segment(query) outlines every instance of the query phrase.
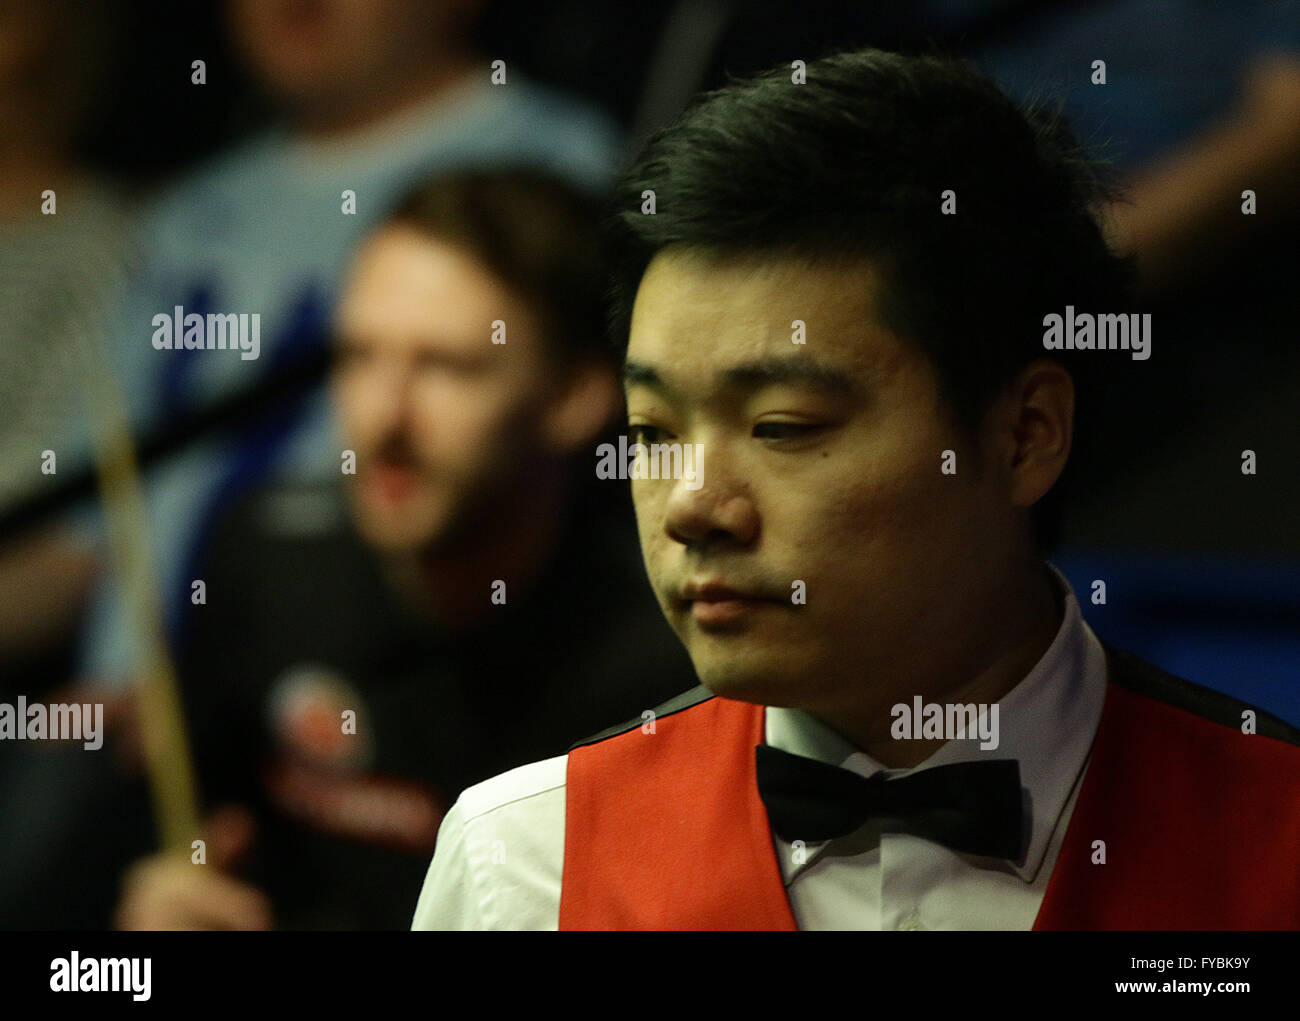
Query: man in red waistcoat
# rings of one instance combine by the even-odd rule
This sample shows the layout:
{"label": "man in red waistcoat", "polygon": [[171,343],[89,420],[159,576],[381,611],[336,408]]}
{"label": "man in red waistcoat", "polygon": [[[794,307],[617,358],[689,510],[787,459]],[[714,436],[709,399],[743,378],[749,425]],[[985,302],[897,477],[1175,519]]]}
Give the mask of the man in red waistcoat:
{"label": "man in red waistcoat", "polygon": [[632,486],[644,559],[662,609],[691,656],[702,686],[572,747],[567,755],[524,766],[466,790],[446,817],[412,927],[571,929],[1300,929],[1300,731],[1258,709],[1172,676],[1098,640],[1065,577],[1048,562],[1075,425],[1075,377],[1131,370],[1131,352],[1118,346],[1052,350],[1043,327],[1071,306],[1097,316],[1126,316],[1128,264],[1110,251],[1092,212],[1110,193],[1056,120],[1017,108],[980,74],[957,62],[861,50],[767,73],[707,95],[652,140],[619,182],[613,325],[625,352]]}

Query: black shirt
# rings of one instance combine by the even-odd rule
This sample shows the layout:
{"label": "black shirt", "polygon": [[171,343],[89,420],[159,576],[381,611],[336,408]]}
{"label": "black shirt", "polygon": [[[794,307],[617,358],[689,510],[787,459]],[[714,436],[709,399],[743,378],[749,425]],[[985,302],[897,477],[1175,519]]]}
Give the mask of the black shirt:
{"label": "black shirt", "polygon": [[229,800],[252,807],[260,820],[254,856],[242,875],[268,892],[279,928],[408,928],[442,815],[464,788],[521,764],[561,754],[578,739],[636,715],[697,683],[687,655],[663,617],[646,579],[625,494],[606,485],[580,499],[546,568],[527,592],[515,592],[506,579],[506,598],[466,631],[453,634],[417,618],[397,597],[353,527],[337,483],[265,490],[230,513],[215,536],[204,574],[206,603],[188,607],[189,636],[179,670],[203,799],[209,809]]}

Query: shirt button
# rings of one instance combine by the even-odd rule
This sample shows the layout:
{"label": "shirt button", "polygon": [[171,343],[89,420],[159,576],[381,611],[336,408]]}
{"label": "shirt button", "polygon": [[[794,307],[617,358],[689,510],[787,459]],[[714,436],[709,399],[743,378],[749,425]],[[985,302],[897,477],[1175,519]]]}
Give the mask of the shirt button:
{"label": "shirt button", "polygon": [[920,919],[919,913],[915,910],[912,910],[899,921],[897,928],[900,931],[924,931],[925,928]]}

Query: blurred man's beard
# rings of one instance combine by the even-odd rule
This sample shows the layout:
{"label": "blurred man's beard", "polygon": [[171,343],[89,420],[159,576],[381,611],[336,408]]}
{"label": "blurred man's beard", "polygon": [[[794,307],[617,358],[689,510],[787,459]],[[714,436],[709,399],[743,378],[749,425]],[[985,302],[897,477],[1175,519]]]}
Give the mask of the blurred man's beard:
{"label": "blurred man's beard", "polygon": [[496,475],[471,481],[457,480],[450,491],[417,475],[415,490],[408,499],[411,506],[376,507],[359,491],[369,480],[359,477],[353,488],[352,505],[359,529],[367,542],[386,553],[419,555],[433,557],[473,547],[482,533],[491,528],[494,519],[515,500],[519,499],[517,479],[513,471],[503,471]]}
{"label": "blurred man's beard", "polygon": [[417,506],[377,506],[358,492],[353,498],[353,510],[359,530],[367,543],[386,553],[416,552],[427,546],[439,543],[449,515],[443,503],[432,503],[424,494],[418,494],[408,501]]}

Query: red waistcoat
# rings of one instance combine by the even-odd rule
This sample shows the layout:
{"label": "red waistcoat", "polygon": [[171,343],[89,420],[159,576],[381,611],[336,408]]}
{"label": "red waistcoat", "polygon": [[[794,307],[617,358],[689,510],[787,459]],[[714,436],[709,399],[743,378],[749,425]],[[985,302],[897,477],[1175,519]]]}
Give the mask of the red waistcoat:
{"label": "red waistcoat", "polygon": [[[1084,781],[1033,929],[1300,929],[1300,731],[1265,712],[1162,671],[1106,645],[1108,668],[1105,702]],[[596,736],[569,751],[560,929],[753,930],[798,929],[785,891],[767,816],[755,779],[755,746],[764,742],[764,706],[718,698],[700,687],[656,709],[655,733],[646,734],[639,719]],[[1256,713],[1257,734],[1241,733],[1242,710]],[[1105,842],[1105,864],[1093,864],[1093,841]]]}

